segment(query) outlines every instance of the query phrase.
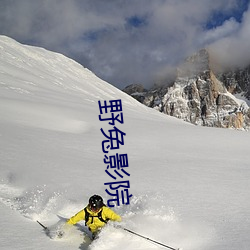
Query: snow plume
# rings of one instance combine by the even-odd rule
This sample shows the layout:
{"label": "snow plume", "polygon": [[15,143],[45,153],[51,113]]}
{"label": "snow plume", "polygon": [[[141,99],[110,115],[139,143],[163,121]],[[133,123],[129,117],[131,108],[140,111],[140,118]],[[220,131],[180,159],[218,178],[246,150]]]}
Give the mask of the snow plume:
{"label": "snow plume", "polygon": [[[101,232],[97,241],[90,245],[90,249],[94,250],[101,249],[114,250],[118,247],[122,249],[149,249],[154,248],[158,249],[156,244],[123,230],[123,227],[145,237],[150,238],[159,242],[175,246],[180,245],[185,246],[185,250],[198,249],[205,246],[214,236],[213,230],[200,221],[186,221],[179,215],[175,213],[173,208],[166,206],[164,194],[147,194],[135,197],[129,206],[123,206],[116,208],[117,212],[123,217],[122,228],[116,228],[115,223],[111,223]],[[0,184],[0,201],[8,207],[18,212],[25,217],[35,221],[37,220],[44,221],[49,224],[48,236],[53,239],[57,239],[58,229],[59,231],[64,227],[65,219],[54,214],[72,214],[82,208],[80,203],[65,200],[64,194],[53,192],[47,186],[37,187],[23,192],[19,189],[6,184]],[[80,228],[82,240],[79,241],[79,230],[72,228],[68,229],[63,237],[64,241],[77,242],[81,245],[81,249],[86,249],[91,243],[87,235],[90,234],[82,222]],[[126,247],[123,245],[126,241]]]}
{"label": "snow plume", "polygon": [[34,187],[31,189],[23,191],[19,188],[6,184],[2,183],[0,186],[0,199],[2,203],[15,210],[25,217],[32,220],[40,219],[45,220],[51,219],[50,215],[57,213],[61,205],[60,200],[61,194],[54,191],[49,191],[46,185],[39,187]]}
{"label": "snow plume", "polygon": [[[118,210],[122,215],[124,219],[122,223],[122,227],[146,237],[167,245],[174,247],[180,245],[185,249],[196,249],[205,248],[207,243],[214,237],[214,231],[202,222],[185,221],[180,214],[176,214],[172,208],[166,205],[164,194],[148,194],[135,197],[131,203],[129,210],[124,207]],[[101,233],[98,241],[91,245],[91,250],[104,249],[111,249],[124,248],[124,242],[126,242],[126,249],[159,249],[159,245],[156,244],[130,232],[127,232],[122,229],[114,230],[112,224],[104,229]],[[111,236],[115,242],[111,241],[108,236]]]}

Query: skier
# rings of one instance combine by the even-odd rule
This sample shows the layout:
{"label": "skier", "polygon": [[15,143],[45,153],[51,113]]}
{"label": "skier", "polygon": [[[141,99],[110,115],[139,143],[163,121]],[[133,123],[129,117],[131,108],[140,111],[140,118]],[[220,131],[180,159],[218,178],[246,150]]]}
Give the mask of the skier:
{"label": "skier", "polygon": [[73,216],[67,221],[67,224],[73,225],[80,221],[81,220],[85,220],[85,224],[89,229],[92,233],[92,238],[94,239],[97,235],[101,229],[109,220],[121,222],[121,217],[105,205],[101,196],[97,195],[92,195],[89,200],[89,204],[83,209]]}

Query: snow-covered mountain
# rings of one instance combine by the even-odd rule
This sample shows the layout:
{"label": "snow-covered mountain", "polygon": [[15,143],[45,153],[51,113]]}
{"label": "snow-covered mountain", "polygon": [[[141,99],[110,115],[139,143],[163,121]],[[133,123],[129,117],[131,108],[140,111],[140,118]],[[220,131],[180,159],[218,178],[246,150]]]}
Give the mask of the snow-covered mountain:
{"label": "snow-covered mountain", "polygon": [[240,98],[245,97],[247,100],[249,104],[250,102],[250,66],[247,66],[249,67],[235,69],[227,70],[223,72],[219,72],[216,74],[219,80],[224,83],[226,87],[229,92],[234,94],[238,94],[242,97]]}
{"label": "snow-covered mountain", "polygon": [[250,103],[248,99],[250,87],[249,69],[222,72],[217,72],[213,67],[208,50],[204,49],[191,56],[178,68],[176,78],[174,82],[171,86],[157,86],[149,91],[138,89],[138,86],[131,85],[124,89],[124,92],[128,93],[147,106],[152,107],[164,113],[181,119],[194,124],[212,127],[235,128],[248,130],[250,126],[250,109],[247,103]]}
{"label": "snow-covered mountain", "polygon": [[84,222],[68,230],[62,239],[49,239],[35,220],[39,220],[53,229],[59,219],[57,215],[67,218],[84,208],[90,195],[97,193],[103,196],[106,201],[109,197],[103,184],[112,180],[105,172],[104,155],[102,151],[102,142],[105,138],[100,129],[107,131],[111,127],[104,121],[100,121],[98,101],[122,99],[124,124],[116,126],[125,133],[123,146],[113,153],[128,153],[130,190],[133,195],[129,205],[117,206],[113,209],[123,217],[122,226],[174,248],[180,247],[186,250],[233,250],[237,249],[248,250],[250,245],[249,232],[250,204],[249,197],[250,193],[249,148],[250,134],[242,131],[218,129],[195,126],[142,105],[131,97],[98,78],[91,72],[65,56],[39,48],[22,45],[8,37],[0,36],[0,203],[1,221],[0,248],[6,250],[21,249],[54,249],[111,250],[164,249],[158,245],[109,225],[102,231],[99,238],[93,244],[85,235]]}

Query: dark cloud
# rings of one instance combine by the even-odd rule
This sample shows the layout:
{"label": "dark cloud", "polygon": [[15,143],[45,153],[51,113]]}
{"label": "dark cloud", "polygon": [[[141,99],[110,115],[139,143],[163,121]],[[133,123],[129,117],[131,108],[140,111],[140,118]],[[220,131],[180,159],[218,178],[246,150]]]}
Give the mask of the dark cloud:
{"label": "dark cloud", "polygon": [[[246,11],[246,1],[242,0],[199,0],[182,0],[178,1],[172,0],[115,0],[70,0],[46,0],[42,1],[24,0],[0,0],[0,33],[7,35],[21,42],[41,46],[54,51],[60,52],[76,60],[81,63],[103,79],[121,88],[131,83],[142,83],[146,86],[165,79],[168,72],[184,58],[199,49],[205,47],[210,46],[216,54],[226,62],[231,60],[227,49],[234,49],[240,46],[240,55],[247,61],[245,50],[249,50],[248,42],[250,35],[249,29],[250,25],[249,11]],[[240,14],[245,11],[244,17]]]}

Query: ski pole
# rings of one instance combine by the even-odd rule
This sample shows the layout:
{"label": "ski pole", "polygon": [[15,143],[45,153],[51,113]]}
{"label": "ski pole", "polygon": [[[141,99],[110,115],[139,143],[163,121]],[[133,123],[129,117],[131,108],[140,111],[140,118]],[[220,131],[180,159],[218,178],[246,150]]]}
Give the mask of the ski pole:
{"label": "ski pole", "polygon": [[157,241],[156,241],[144,236],[130,230],[125,228],[121,228],[124,230],[130,233],[145,239],[149,241],[153,242],[157,244],[172,250],[181,250],[178,248],[174,248],[166,245]]}
{"label": "ski pole", "polygon": [[48,230],[48,228],[42,224],[42,223],[37,220],[37,223],[43,227],[45,229],[43,230]]}

